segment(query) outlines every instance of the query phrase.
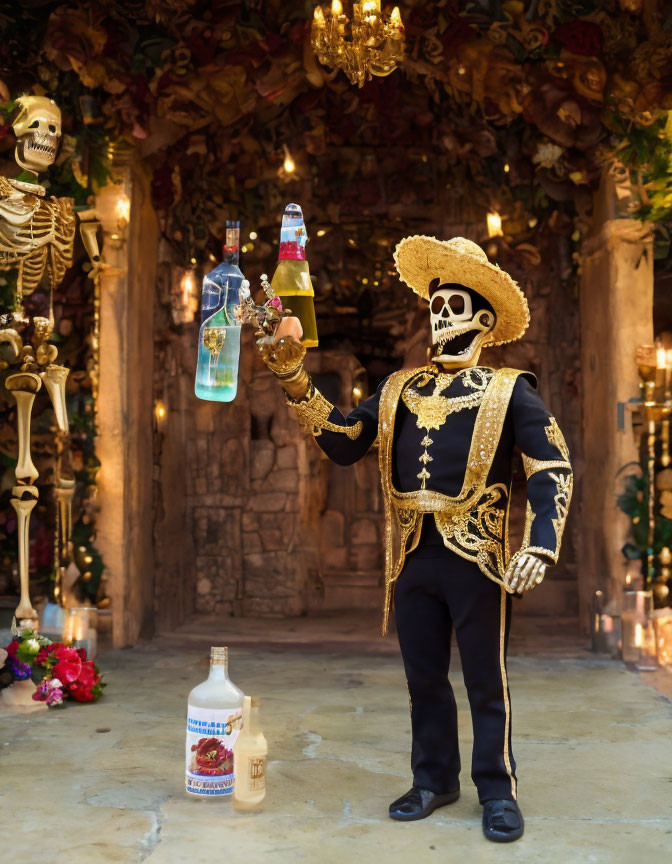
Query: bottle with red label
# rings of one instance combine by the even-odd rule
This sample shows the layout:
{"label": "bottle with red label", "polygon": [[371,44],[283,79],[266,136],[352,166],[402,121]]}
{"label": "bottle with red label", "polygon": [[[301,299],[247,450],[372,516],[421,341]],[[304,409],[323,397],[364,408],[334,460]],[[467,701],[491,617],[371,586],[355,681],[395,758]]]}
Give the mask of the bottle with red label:
{"label": "bottle with red label", "polygon": [[243,723],[243,694],[228,678],[228,649],[224,647],[212,647],[209,677],[190,691],[188,700],[185,787],[188,794],[205,799],[227,798],[233,794],[235,778],[234,771],[234,749]]}
{"label": "bottle with red label", "polygon": [[286,208],[283,216],[280,239],[279,261],[271,283],[272,288],[276,295],[281,298],[283,307],[289,307],[293,315],[299,318],[303,331],[302,343],[306,347],[318,347],[318,338],[314,305],[314,290],[311,281],[308,262],[306,258],[306,244],[308,239],[301,207],[297,204],[289,203]]}

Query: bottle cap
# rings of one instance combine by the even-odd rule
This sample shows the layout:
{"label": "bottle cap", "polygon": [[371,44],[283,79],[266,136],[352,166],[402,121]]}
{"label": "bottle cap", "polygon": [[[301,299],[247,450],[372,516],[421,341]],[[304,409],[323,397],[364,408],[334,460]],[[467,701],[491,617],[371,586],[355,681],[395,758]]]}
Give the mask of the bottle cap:
{"label": "bottle cap", "polygon": [[210,658],[211,664],[215,664],[228,665],[228,647],[211,647]]}

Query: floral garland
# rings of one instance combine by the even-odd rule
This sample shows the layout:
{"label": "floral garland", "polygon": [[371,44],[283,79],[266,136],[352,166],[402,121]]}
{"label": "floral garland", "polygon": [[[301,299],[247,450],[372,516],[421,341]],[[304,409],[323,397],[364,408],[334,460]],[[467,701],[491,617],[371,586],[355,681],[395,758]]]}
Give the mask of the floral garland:
{"label": "floral garland", "polygon": [[8,687],[18,681],[32,680],[37,686],[32,698],[36,701],[46,702],[48,707],[61,706],[68,697],[79,703],[95,702],[99,699],[105,686],[98,668],[92,660],[87,659],[86,649],[78,649],[60,642],[52,642],[47,638],[27,630],[0,651],[0,690]]}

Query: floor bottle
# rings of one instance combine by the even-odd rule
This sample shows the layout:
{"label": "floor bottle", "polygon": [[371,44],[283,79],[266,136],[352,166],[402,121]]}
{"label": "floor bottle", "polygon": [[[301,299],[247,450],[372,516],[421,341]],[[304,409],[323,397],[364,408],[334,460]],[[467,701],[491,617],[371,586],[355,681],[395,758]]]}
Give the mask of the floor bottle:
{"label": "floor bottle", "polygon": [[234,786],[234,750],[242,725],[243,694],[228,678],[228,649],[224,647],[212,647],[209,677],[191,691],[188,698],[188,707],[186,745],[186,773],[185,780],[186,792],[191,795],[210,799],[232,795]]}

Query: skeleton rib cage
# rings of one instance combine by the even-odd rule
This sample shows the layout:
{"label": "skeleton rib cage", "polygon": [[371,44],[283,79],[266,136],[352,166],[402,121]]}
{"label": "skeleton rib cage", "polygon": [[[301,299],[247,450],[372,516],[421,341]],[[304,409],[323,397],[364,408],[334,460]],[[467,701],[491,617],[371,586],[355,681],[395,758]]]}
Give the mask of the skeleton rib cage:
{"label": "skeleton rib cage", "polygon": [[0,270],[17,269],[17,299],[34,291],[40,283],[46,268],[49,279],[49,286],[52,291],[62,280],[66,271],[72,264],[75,227],[75,217],[72,198],[58,198],[42,199],[35,196],[20,194],[5,181],[0,188],[0,208],[6,218],[0,221]]}

